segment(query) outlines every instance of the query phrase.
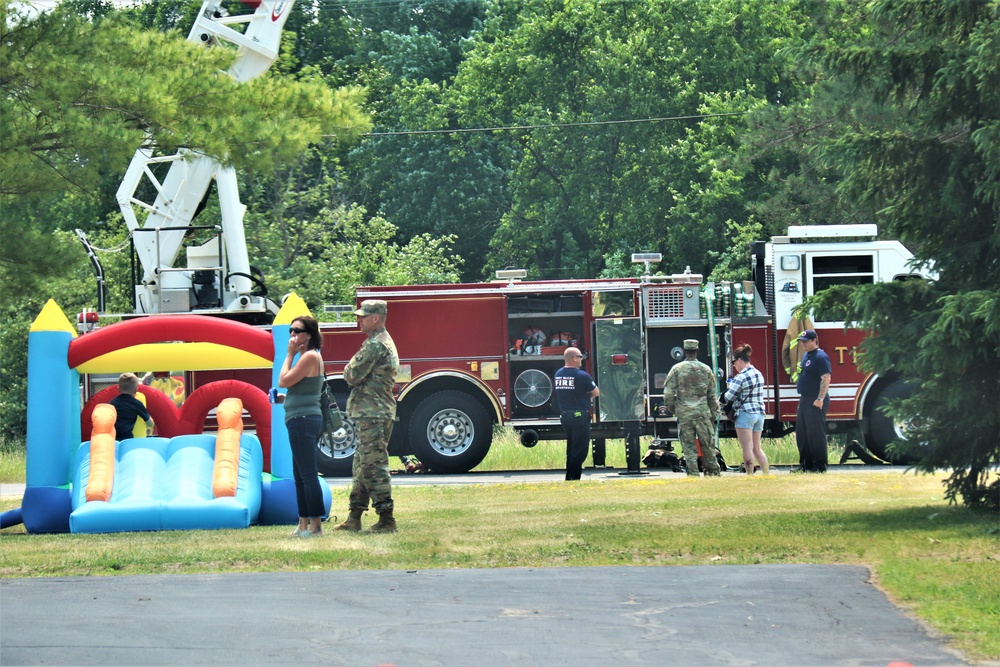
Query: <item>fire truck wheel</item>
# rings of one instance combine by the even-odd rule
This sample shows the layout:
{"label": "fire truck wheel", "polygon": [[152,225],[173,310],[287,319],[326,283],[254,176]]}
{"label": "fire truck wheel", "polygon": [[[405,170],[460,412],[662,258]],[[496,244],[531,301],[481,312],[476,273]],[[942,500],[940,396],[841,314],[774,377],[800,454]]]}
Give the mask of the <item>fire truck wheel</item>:
{"label": "fire truck wheel", "polygon": [[870,419],[869,437],[866,444],[871,452],[883,460],[901,464],[912,463],[914,457],[895,452],[890,453],[890,446],[895,440],[906,440],[907,420],[895,419],[883,413],[881,408],[893,400],[909,397],[913,390],[905,381],[896,381],[891,384],[881,391],[875,399]]}
{"label": "fire truck wheel", "polygon": [[[318,470],[324,477],[351,477],[352,473],[353,457],[357,448],[357,441],[353,421],[345,416],[343,427],[345,434],[338,436],[322,434],[317,444],[317,464]],[[346,397],[337,397],[340,405],[346,404]]]}
{"label": "fire truck wheel", "polygon": [[488,413],[478,401],[466,394],[458,391],[442,391],[427,396],[418,404],[411,417],[408,432],[408,439],[414,453],[427,469],[435,473],[466,473],[484,460],[490,446],[492,437],[492,425]]}

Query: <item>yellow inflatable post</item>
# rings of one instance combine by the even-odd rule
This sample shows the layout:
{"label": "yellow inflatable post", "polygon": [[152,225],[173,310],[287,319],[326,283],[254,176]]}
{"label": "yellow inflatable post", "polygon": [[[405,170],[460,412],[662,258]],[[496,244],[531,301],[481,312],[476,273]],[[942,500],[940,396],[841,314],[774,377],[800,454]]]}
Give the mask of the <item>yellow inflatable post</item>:
{"label": "yellow inflatable post", "polygon": [[[145,421],[141,417],[137,417],[132,432],[134,438],[143,438],[147,436],[147,426]],[[146,397],[142,393],[137,391],[134,397],[145,406],[147,405]]]}

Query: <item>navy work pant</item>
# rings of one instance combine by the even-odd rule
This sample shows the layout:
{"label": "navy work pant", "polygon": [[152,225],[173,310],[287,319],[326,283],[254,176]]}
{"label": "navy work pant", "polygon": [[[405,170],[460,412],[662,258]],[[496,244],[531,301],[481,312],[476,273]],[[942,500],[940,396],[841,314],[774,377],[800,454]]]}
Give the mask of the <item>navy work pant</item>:
{"label": "navy work pant", "polygon": [[566,457],[566,480],[577,480],[581,479],[583,465],[589,453],[591,424],[589,413],[584,411],[566,411],[561,413],[561,424],[566,433],[567,438]]}
{"label": "navy work pant", "polygon": [[800,457],[800,467],[803,471],[812,472],[825,472],[827,468],[827,461],[828,457],[827,448],[826,417],[830,404],[830,398],[827,394],[820,409],[813,405],[814,399],[801,399],[797,408],[796,425],[796,442]]}

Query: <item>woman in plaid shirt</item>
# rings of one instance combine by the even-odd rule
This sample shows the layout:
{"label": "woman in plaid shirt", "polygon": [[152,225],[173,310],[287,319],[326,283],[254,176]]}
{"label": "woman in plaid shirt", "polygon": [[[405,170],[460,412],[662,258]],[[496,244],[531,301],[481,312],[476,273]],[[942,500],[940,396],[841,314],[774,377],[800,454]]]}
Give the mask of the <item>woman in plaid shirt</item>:
{"label": "woman in plaid shirt", "polygon": [[765,419],[764,396],[764,377],[750,362],[752,351],[751,345],[743,344],[736,348],[733,355],[733,365],[737,373],[730,381],[723,398],[727,402],[731,402],[736,412],[735,426],[738,440],[742,448],[743,464],[747,475],[754,475],[754,457],[764,476],[769,474],[768,460],[761,447],[761,439]]}

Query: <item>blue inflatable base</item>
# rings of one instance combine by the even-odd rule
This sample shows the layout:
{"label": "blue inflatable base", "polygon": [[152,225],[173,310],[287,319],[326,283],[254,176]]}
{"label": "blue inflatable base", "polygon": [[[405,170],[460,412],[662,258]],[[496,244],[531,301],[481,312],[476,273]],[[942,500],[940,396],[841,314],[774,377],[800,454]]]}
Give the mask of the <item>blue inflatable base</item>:
{"label": "blue inflatable base", "polygon": [[[295,484],[293,479],[284,479],[265,476],[262,485],[262,499],[258,524],[263,525],[279,525],[296,524],[298,520],[298,514]],[[326,516],[329,516],[332,503],[332,495],[328,485],[321,479],[321,486]]]}
{"label": "blue inflatable base", "polygon": [[23,518],[21,509],[20,507],[2,513],[0,516],[0,529],[3,529],[23,523]]}
{"label": "blue inflatable base", "polygon": [[28,533],[61,533],[69,531],[69,517],[72,509],[71,492],[69,486],[63,487],[28,486],[25,490],[22,503],[22,515],[25,528]]}
{"label": "blue inflatable base", "polygon": [[[21,508],[2,513],[2,528],[23,523],[28,533],[94,533],[138,531],[243,528],[251,525],[289,525],[299,522],[294,479],[277,478],[262,472],[262,454],[259,442],[254,436],[242,436],[238,488],[236,497],[214,498],[211,486],[215,436],[193,435],[173,438],[147,438],[127,440],[116,444],[115,478],[110,502],[86,500],[86,488],[89,475],[89,441],[80,445],[75,458],[72,484],[64,487],[26,487]],[[325,514],[329,516],[333,498],[329,487],[321,478]]]}
{"label": "blue inflatable base", "polygon": [[244,528],[257,522],[261,503],[262,451],[257,436],[245,435],[241,437],[237,488],[234,497],[225,496],[215,497],[213,488],[216,436],[202,434],[163,438],[130,439],[117,443],[114,477],[110,501],[86,500],[86,490],[90,469],[90,442],[80,445],[74,469],[72,512],[69,517],[69,527],[72,533],[96,533],[153,530],[174,530]]}

